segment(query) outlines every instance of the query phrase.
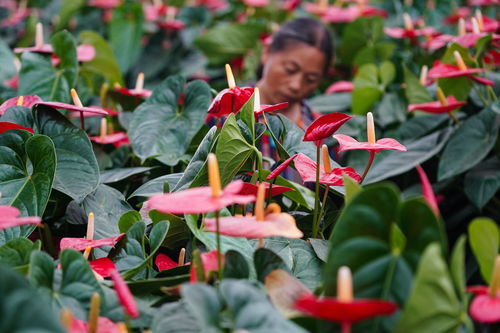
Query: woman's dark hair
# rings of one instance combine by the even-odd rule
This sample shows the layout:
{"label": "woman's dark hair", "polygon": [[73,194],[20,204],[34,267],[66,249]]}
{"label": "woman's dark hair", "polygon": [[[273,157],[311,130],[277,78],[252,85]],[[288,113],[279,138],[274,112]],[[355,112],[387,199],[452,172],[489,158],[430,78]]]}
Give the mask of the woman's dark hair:
{"label": "woman's dark hair", "polygon": [[[325,55],[325,65],[322,73],[326,73],[330,65],[333,54],[333,40],[330,31],[320,22],[314,19],[305,17],[291,20],[286,23],[273,35],[270,47],[270,52],[282,51],[289,47],[294,43],[301,42],[319,49]],[[260,79],[262,75],[262,66],[260,66],[257,73],[258,78]]]}

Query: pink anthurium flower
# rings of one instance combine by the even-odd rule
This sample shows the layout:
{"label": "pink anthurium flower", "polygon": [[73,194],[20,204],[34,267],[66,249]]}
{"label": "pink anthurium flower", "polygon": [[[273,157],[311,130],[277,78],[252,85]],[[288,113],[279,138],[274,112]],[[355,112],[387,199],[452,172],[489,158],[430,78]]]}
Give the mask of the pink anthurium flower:
{"label": "pink anthurium flower", "polygon": [[[265,188],[264,183],[261,183],[258,188],[258,192],[255,207],[255,216],[238,217],[238,216],[223,217],[219,219],[219,227],[215,218],[209,218],[205,219],[205,230],[209,232],[218,232],[224,235],[235,237],[257,238],[261,239],[264,237],[278,236],[290,238],[300,238],[304,235],[297,227],[294,218],[289,214],[281,212],[280,206],[274,203],[269,205],[266,214],[264,210]],[[262,241],[258,245],[262,247]]]}
{"label": "pink anthurium flower", "polygon": [[484,6],[497,5],[499,4],[499,0],[468,0],[468,5],[471,6]]}
{"label": "pink anthurium flower", "polygon": [[[119,115],[119,112],[115,110],[98,106],[90,106],[90,108],[95,109],[100,109],[106,112],[108,116],[115,116]],[[87,112],[86,111],[82,112],[84,118],[99,116],[103,116],[102,115],[91,112]],[[75,118],[80,117],[80,112],[76,111],[68,114],[69,117]]]}
{"label": "pink anthurium flower", "polygon": [[355,20],[362,15],[359,7],[354,5],[352,6],[345,7],[333,6],[329,6],[321,15],[322,21],[329,23],[347,23],[351,22]]}
{"label": "pink anthurium flower", "polygon": [[[124,333],[122,327],[124,327],[120,324],[115,323],[108,318],[104,317],[99,317],[97,323],[97,329],[94,333]],[[86,322],[77,318],[72,318],[71,322],[71,326],[67,329],[68,333],[89,333],[89,324]]]}
{"label": "pink anthurium flower", "polygon": [[[87,62],[92,60],[95,58],[96,52],[94,46],[87,44],[84,44],[77,46],[76,51],[77,56],[77,60],[80,62]],[[52,64],[53,66],[57,66],[60,62],[60,60],[57,56],[57,55],[53,54],[52,57]]]}
{"label": "pink anthurium flower", "polygon": [[500,256],[497,256],[494,268],[490,286],[480,286],[468,287],[467,291],[477,295],[470,304],[469,312],[472,318],[476,321],[486,323],[494,323],[500,321]]}
{"label": "pink anthurium flower", "polygon": [[[241,195],[257,195],[259,186],[260,184],[258,181],[257,184],[245,183],[244,183],[242,188],[240,192],[238,193]],[[271,192],[271,196],[276,196],[284,193],[289,191],[293,191],[293,189],[289,187],[285,186],[277,185],[273,184],[272,187]],[[263,182],[265,189],[265,196],[269,198],[269,195],[270,183],[264,182]]]}
{"label": "pink anthurium flower", "polygon": [[41,217],[20,217],[20,211],[15,207],[4,205],[0,205],[0,230],[1,230],[18,226],[32,224],[37,225],[41,225]]}
{"label": "pink anthurium flower", "polygon": [[[343,175],[345,174],[359,182],[361,178],[352,167],[344,167],[331,169],[329,158],[324,160],[324,164],[319,166],[320,169],[319,174],[319,182],[322,184],[332,186],[343,186]],[[302,153],[296,155],[295,166],[301,177],[304,182],[316,182],[316,171],[318,167],[314,161]]]}
{"label": "pink anthurium flower", "polygon": [[483,68],[468,68],[465,64],[460,54],[455,50],[454,54],[457,65],[448,64],[444,64],[439,61],[435,61],[433,67],[429,70],[428,77],[431,79],[449,78],[456,77],[465,76],[474,80],[480,83],[488,85],[494,85],[494,82],[474,75],[485,71]]}
{"label": "pink anthurium flower", "polygon": [[42,101],[42,100],[39,96],[35,95],[25,95],[23,96],[19,96],[11,98],[7,100],[3,103],[0,106],[0,115],[3,115],[7,109],[13,106],[23,106],[29,108],[31,108],[33,105],[38,103]]}
{"label": "pink anthurium flower", "polygon": [[117,92],[122,94],[124,95],[143,98],[147,98],[151,96],[152,92],[151,90],[145,89],[144,88],[144,74],[139,72],[136,82],[135,88],[133,89],[129,89],[121,87],[118,84],[115,88]]}
{"label": "pink anthurium flower", "polygon": [[304,293],[304,295],[296,301],[295,308],[300,311],[311,316],[339,323],[342,325],[342,333],[348,333],[351,331],[351,325],[356,322],[383,315],[389,315],[393,313],[398,309],[395,303],[383,300],[373,299],[353,299],[352,277],[350,269],[344,266],[339,269],[337,276],[337,298],[325,297],[319,298],[309,293]]}
{"label": "pink anthurium flower", "polygon": [[82,251],[88,248],[95,248],[103,246],[113,246],[126,234],[118,234],[120,235],[100,239],[96,240],[87,239],[83,238],[69,238],[69,237],[61,239],[60,246],[61,250],[68,248],[70,248],[78,251]]}
{"label": "pink anthurium flower", "polygon": [[370,153],[370,157],[362,176],[360,182],[364,180],[373,162],[376,153],[380,152],[382,150],[389,150],[406,151],[406,147],[398,142],[397,140],[390,138],[385,138],[377,140],[375,138],[375,130],[372,113],[368,111],[367,118],[367,134],[368,142],[360,142],[349,136],[341,134],[337,134],[333,136],[339,143],[339,152],[350,150],[368,150]]}
{"label": "pink anthurium flower", "polygon": [[203,266],[204,274],[204,281],[198,281],[196,271],[196,266],[194,262],[191,264],[190,273],[190,282],[193,283],[200,282],[204,282],[208,280],[209,274],[210,272],[218,270],[219,266],[218,260],[220,259],[222,266],[224,261],[224,254],[219,253],[215,250],[205,253],[201,253],[200,258]]}
{"label": "pink anthurium flower", "polygon": [[467,102],[457,101],[454,96],[451,95],[447,97],[439,86],[436,91],[438,99],[438,101],[429,102],[425,103],[417,104],[410,104],[408,108],[408,112],[418,110],[429,113],[439,114],[444,113],[448,113],[452,119],[456,120],[455,116],[452,115],[451,112],[467,104]]}
{"label": "pink anthurium flower", "polygon": [[44,43],[43,28],[43,26],[40,22],[36,24],[35,44],[36,45],[32,47],[14,48],[14,53],[32,52],[41,53],[53,53],[53,50],[52,45]]}
{"label": "pink anthurium flower", "polygon": [[326,138],[330,136],[334,133],[348,120],[352,118],[352,117],[346,114],[338,112],[333,112],[328,114],[321,116],[309,125],[306,130],[304,136],[303,141],[318,141]]}
{"label": "pink anthurium flower", "polygon": [[468,7],[454,7],[451,14],[445,17],[443,21],[447,24],[453,24],[457,23],[460,19],[464,19],[469,16],[470,12],[470,8]]}
{"label": "pink anthurium flower", "polygon": [[79,98],[75,90],[72,88],[71,93],[75,104],[69,104],[58,102],[43,102],[45,101],[36,102],[35,104],[48,106],[57,109],[64,109],[73,111],[77,111],[81,113],[85,112],[88,113],[92,113],[102,115],[107,115],[107,111],[101,108],[83,107]]}
{"label": "pink anthurium flower", "polygon": [[122,2],[122,0],[89,0],[88,2],[88,6],[100,8],[105,9],[111,9],[119,6]]}
{"label": "pink anthurium flower", "polygon": [[416,168],[418,172],[419,175],[422,188],[422,192],[424,199],[431,208],[437,217],[438,216],[440,215],[438,204],[436,197],[432,188],[432,186],[425,172],[421,166],[417,164]]}
{"label": "pink anthurium flower", "polygon": [[241,108],[247,102],[254,92],[254,88],[249,87],[245,87],[241,88],[236,86],[233,74],[230,66],[226,63],[226,72],[228,83],[229,88],[222,90],[215,98],[212,102],[208,109],[208,113],[218,118],[232,113],[237,113]]}
{"label": "pink anthurium flower", "polygon": [[30,15],[32,11],[31,8],[27,8],[27,1],[19,1],[19,7],[16,1],[9,2],[11,1],[4,1],[0,7],[8,9],[10,13],[10,16],[3,18],[0,22],[0,27],[11,27],[16,25],[20,23],[24,19]]}
{"label": "pink anthurium flower", "polygon": [[92,270],[104,278],[109,277],[110,277],[112,271],[116,270],[116,266],[114,264],[110,259],[105,257],[106,258],[101,258],[89,261],[90,267],[91,265]]}
{"label": "pink anthurium flower", "polygon": [[209,182],[210,186],[193,188],[177,192],[162,194],[158,194],[150,197],[147,204],[149,209],[155,209],[163,213],[178,214],[197,214],[217,211],[227,206],[234,204],[246,204],[255,201],[255,195],[241,195],[240,192],[244,186],[242,180],[237,180],[230,183],[222,190],[220,180],[217,162],[215,155],[211,153],[208,158]]}
{"label": "pink anthurium flower", "polygon": [[165,14],[168,6],[163,3],[163,1],[159,0],[153,0],[153,4],[146,4],[148,3],[143,4],[143,8],[145,19],[150,22],[156,22],[161,16]]}
{"label": "pink anthurium flower", "polygon": [[352,82],[348,81],[338,81],[329,86],[325,92],[325,94],[331,94],[341,92],[350,92],[354,89],[354,85]]}
{"label": "pink anthurium flower", "polygon": [[179,10],[177,7],[171,6],[167,6],[165,11],[166,15],[165,20],[162,20],[158,22],[158,27],[159,25],[162,29],[169,30],[181,30],[185,28],[185,23],[182,21],[175,18],[175,17]]}
{"label": "pink anthurium flower", "polygon": [[96,136],[88,137],[92,141],[101,144],[113,144],[116,148],[126,145],[130,145],[129,139],[127,133],[123,132],[117,132],[110,134],[107,133],[107,121],[104,116],[101,120],[100,135]]}
{"label": "pink anthurium flower", "polygon": [[139,318],[139,311],[137,305],[133,296],[130,290],[118,271],[114,269],[110,275],[113,282],[115,291],[119,300],[121,304],[124,308],[126,313],[130,316],[134,318]]}
{"label": "pink anthurium flower", "polygon": [[30,133],[34,133],[33,129],[27,127],[21,126],[17,124],[9,122],[1,122],[0,120],[0,134],[5,132],[9,130],[18,129],[24,130],[30,132]]}
{"label": "pink anthurium flower", "polygon": [[269,5],[269,0],[243,0],[243,3],[248,6],[251,7],[265,7]]}
{"label": "pink anthurium flower", "polygon": [[[495,19],[490,18],[482,15],[481,11],[478,9],[475,13],[475,17],[474,17],[477,21],[479,30],[480,32],[484,32],[493,33],[497,32],[500,27],[500,23]],[[477,29],[475,29],[473,20],[467,20],[465,23],[465,27],[467,31],[473,31]],[[500,3],[497,3],[498,6]]]}

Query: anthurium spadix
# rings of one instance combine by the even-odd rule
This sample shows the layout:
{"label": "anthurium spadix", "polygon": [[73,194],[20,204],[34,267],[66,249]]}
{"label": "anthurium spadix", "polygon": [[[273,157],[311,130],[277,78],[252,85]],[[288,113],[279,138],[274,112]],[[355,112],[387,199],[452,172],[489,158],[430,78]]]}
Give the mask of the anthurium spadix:
{"label": "anthurium spadix", "polygon": [[418,110],[429,113],[439,114],[444,113],[448,113],[453,120],[457,122],[456,118],[451,112],[467,104],[467,102],[463,101],[457,101],[453,95],[446,96],[440,87],[437,87],[436,92],[438,101],[429,102],[425,103],[417,104],[410,104],[408,107],[408,112]]}
{"label": "anthurium spadix", "polygon": [[115,87],[117,92],[118,92],[125,95],[143,98],[147,98],[152,95],[152,91],[144,88],[144,73],[140,72],[142,73],[139,73],[136,80],[136,84],[134,88],[135,89],[129,89],[122,87],[118,85]]}
{"label": "anthurium spadix", "polygon": [[[217,162],[215,158],[215,165],[208,167],[217,169],[209,180],[209,186],[193,188],[181,191],[170,193],[153,195],[148,201],[148,205],[149,209],[155,209],[163,213],[178,214],[197,214],[217,211],[230,205],[237,204],[246,204],[255,201],[255,195],[240,194],[244,186],[243,181],[237,180],[232,182],[222,189],[218,172]],[[211,154],[209,158],[214,160],[215,155]]]}
{"label": "anthurium spadix", "polygon": [[35,44],[33,47],[17,48],[14,49],[14,53],[30,52],[45,53],[53,53],[53,49],[51,44],[45,44],[44,40],[43,27],[42,23],[38,22],[36,25],[35,36]]}
{"label": "anthurium spadix", "polygon": [[456,65],[448,64],[442,64],[439,60],[435,61],[433,67],[429,71],[428,75],[430,79],[449,78],[465,76],[478,82],[482,84],[489,85],[494,85],[493,81],[478,76],[474,74],[485,72],[483,68],[468,68],[465,63],[463,59],[458,51],[454,51],[455,61]]}
{"label": "anthurium spadix", "polygon": [[10,98],[0,105],[0,115],[3,115],[8,108],[15,106],[21,106],[25,107],[30,108],[35,104],[36,104],[43,101],[42,100],[39,96],[35,95],[21,95],[23,96],[18,96]]}
{"label": "anthurium spadix", "polygon": [[295,308],[300,311],[311,316],[334,322],[340,323],[342,327],[342,333],[349,333],[351,330],[351,325],[356,322],[383,315],[389,315],[397,310],[397,305],[389,301],[374,299],[355,299],[353,296],[353,288],[351,271],[348,267],[344,266],[339,268],[337,275],[337,298],[327,297],[317,297],[311,294],[307,293],[296,301]]}
{"label": "anthurium spadix", "polygon": [[116,148],[120,147],[124,145],[130,145],[130,142],[127,133],[123,132],[123,131],[111,133],[108,134],[108,127],[107,120],[104,116],[101,120],[100,132],[100,136],[92,136],[88,138],[92,141],[101,144],[113,144]]}

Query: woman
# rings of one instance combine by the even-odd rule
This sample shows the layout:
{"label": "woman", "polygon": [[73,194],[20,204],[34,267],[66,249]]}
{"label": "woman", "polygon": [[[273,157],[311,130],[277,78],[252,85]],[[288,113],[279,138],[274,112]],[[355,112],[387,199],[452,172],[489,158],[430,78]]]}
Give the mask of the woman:
{"label": "woman", "polygon": [[273,35],[271,44],[264,49],[261,59],[262,64],[258,81],[256,85],[260,90],[261,104],[276,104],[288,101],[288,107],[279,111],[304,129],[315,119],[312,112],[305,102],[305,98],[309,96],[319,85],[323,76],[327,71],[330,65],[333,49],[331,34],[323,24],[316,20],[309,18],[298,18],[288,22],[282,26],[278,32]]}

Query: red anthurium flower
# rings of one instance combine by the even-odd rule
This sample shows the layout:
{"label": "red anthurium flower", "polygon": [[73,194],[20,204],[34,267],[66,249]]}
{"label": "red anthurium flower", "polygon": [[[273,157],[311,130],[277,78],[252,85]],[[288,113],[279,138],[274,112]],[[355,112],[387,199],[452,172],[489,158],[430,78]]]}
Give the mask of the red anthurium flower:
{"label": "red anthurium flower", "polygon": [[130,290],[118,271],[114,269],[110,275],[113,282],[115,291],[119,300],[121,304],[124,308],[126,313],[130,316],[134,318],[139,318],[139,311],[133,296]]}
{"label": "red anthurium flower", "polygon": [[0,230],[1,230],[18,226],[30,224],[41,225],[41,217],[20,217],[20,212],[17,208],[10,206],[0,205]]}
{"label": "red anthurium flower", "polygon": [[[95,49],[92,45],[86,44],[81,44],[83,45],[79,45],[76,49],[77,56],[77,60],[80,62],[86,62],[90,61],[95,58],[96,53]],[[52,57],[52,64],[53,66],[57,66],[60,62],[60,60],[57,56],[57,55],[53,54]]]}
{"label": "red anthurium flower", "polygon": [[387,11],[384,10],[376,7],[368,6],[364,6],[360,8],[361,10],[361,16],[365,17],[378,16],[383,17],[381,18],[386,18],[389,16],[388,15]]}
{"label": "red anthurium flower", "polygon": [[484,60],[487,64],[495,66],[499,66],[500,64],[500,52],[493,50],[489,50],[491,51],[487,51],[484,57]]}
{"label": "red anthurium flower", "polygon": [[299,6],[301,2],[301,0],[285,0],[281,2],[280,1],[279,7],[284,10],[290,13],[294,12]]}
{"label": "red anthurium flower", "polygon": [[[331,169],[329,160],[324,160],[324,164],[320,166],[319,182],[322,184],[332,186],[343,186],[343,175],[345,174],[359,182],[361,177],[356,173],[354,169],[350,167],[346,167]],[[304,182],[316,182],[316,170],[318,166],[312,159],[301,153],[298,153],[295,162],[295,166],[301,177]]]}
{"label": "red anthurium flower", "polygon": [[160,27],[166,30],[181,30],[185,28],[185,24],[182,20],[175,19],[175,15],[177,14],[178,10],[178,8],[173,6],[167,6],[165,10],[166,16],[165,20],[159,21],[158,24]]}
{"label": "red anthurium flower", "polygon": [[0,122],[0,134],[5,132],[6,131],[14,129],[19,129],[24,130],[29,132],[34,133],[33,129],[27,127],[21,126],[17,124],[9,122]]}
{"label": "red anthurium flower", "polygon": [[168,6],[167,6],[161,1],[157,0],[153,0],[153,4],[146,4],[148,3],[143,4],[143,8],[145,17],[147,21],[152,22],[157,22],[160,17],[161,16],[165,14]]}
{"label": "red anthurium flower", "polygon": [[334,133],[348,120],[352,118],[352,117],[346,114],[338,112],[333,112],[322,116],[318,118],[312,123],[306,129],[303,141],[316,141],[324,139],[330,136]]}
{"label": "red anthurium flower", "polygon": [[416,168],[418,172],[420,179],[422,188],[422,192],[424,199],[427,203],[432,209],[436,216],[440,215],[439,209],[436,197],[432,188],[432,186],[425,172],[421,166],[417,164]]}
{"label": "red anthurium flower", "polygon": [[439,61],[435,61],[433,67],[429,70],[428,77],[431,79],[448,78],[464,76],[468,77],[480,83],[490,85],[494,85],[494,82],[474,75],[485,71],[483,68],[467,68],[460,55],[457,50],[454,53],[457,65],[448,64],[444,64]]}
{"label": "red anthurium flower", "polygon": [[426,103],[416,104],[410,104],[408,108],[409,113],[410,111],[418,110],[430,113],[438,114],[443,113],[448,113],[463,106],[467,104],[466,102],[457,101],[454,96],[450,95],[444,101],[446,102],[440,101],[435,101]]}
{"label": "red anthurium flower", "polygon": [[284,169],[286,169],[291,162],[297,157],[297,153],[286,160],[271,172],[266,178],[268,181],[278,176],[282,173]]}
{"label": "red anthurium flower", "polygon": [[468,5],[471,6],[485,6],[496,5],[500,4],[499,1],[500,0],[468,0]]}
{"label": "red anthurium flower", "polygon": [[[222,261],[222,266],[224,261],[224,256],[221,252],[220,255],[216,250],[212,250],[211,252],[201,253],[200,258],[203,266],[204,274],[204,280],[207,281],[210,271],[218,271],[218,258],[220,257]],[[192,283],[201,282],[205,281],[198,281],[196,273],[196,266],[194,262],[192,262],[190,270],[190,282]]]}
{"label": "red anthurium flower", "polygon": [[95,240],[80,238],[62,238],[60,244],[61,251],[63,249],[70,248],[78,251],[82,251],[88,248],[95,248],[103,246],[113,246],[126,234],[119,234],[119,235],[101,239]]}
{"label": "red anthurium flower", "polygon": [[393,27],[393,28],[388,27],[384,28],[384,32],[389,36],[396,39],[407,38],[414,40],[420,36],[432,35],[436,32],[434,28],[430,27],[425,27],[421,29],[415,29],[413,22],[408,13],[403,13],[404,28]]}
{"label": "red anthurium flower", "polygon": [[13,106],[23,106],[29,108],[31,108],[33,105],[38,103],[42,101],[42,100],[39,96],[35,95],[25,95],[23,96],[19,96],[11,98],[7,100],[3,103],[0,106],[0,115],[3,115],[7,109]]}
{"label": "red anthurium flower", "polygon": [[[480,10],[476,10],[475,15],[475,17],[474,17],[477,21],[480,33],[481,32],[486,32],[493,33],[497,32],[500,27],[500,23],[495,19],[483,16]],[[465,27],[467,31],[473,31],[477,29],[475,29],[473,20],[467,20],[465,23]]]}
{"label": "red anthurium flower", "polygon": [[83,106],[75,90],[72,88],[71,93],[74,103],[75,104],[69,104],[57,102],[44,102],[42,101],[34,103],[36,104],[48,106],[57,109],[64,109],[68,110],[75,111],[98,114],[103,115],[107,115],[107,111],[101,108],[82,107]]}
{"label": "red anthurium flower", "polygon": [[243,195],[239,194],[244,186],[241,180],[234,181],[227,185],[223,190],[221,189],[219,172],[215,155],[211,153],[208,158],[209,180],[209,186],[194,188],[172,193],[153,195],[148,201],[148,208],[157,210],[164,213],[177,214],[197,214],[217,211],[227,206],[234,204],[246,204],[255,201],[255,195]]}
{"label": "red anthurium flower", "polygon": [[119,85],[116,87],[116,91],[122,94],[130,96],[145,98],[147,98],[151,96],[152,92],[151,90],[145,89],[143,88],[144,84],[144,75],[143,73],[139,73],[136,81],[136,85],[134,89],[129,89],[121,87]]}
{"label": "red anthurium flower", "polygon": [[371,299],[354,299],[353,296],[351,271],[348,267],[344,266],[339,269],[337,277],[337,298],[329,297],[319,298],[308,293],[304,293],[304,295],[296,301],[295,308],[300,311],[311,316],[339,323],[342,324],[342,333],[350,333],[351,323],[383,315],[389,315],[393,313],[398,309],[395,303],[383,300]]}
{"label": "red anthurium flower", "polygon": [[[107,108],[103,108],[99,106],[90,106],[90,108],[95,109],[100,109],[106,112],[108,116],[116,116],[120,113],[118,111],[111,109]],[[81,112],[84,118],[99,116],[101,116],[102,115],[91,112],[88,112],[84,111],[85,112]],[[74,117],[72,118],[80,117],[80,112],[72,112],[67,115],[70,117]]]}
{"label": "red anthurium flower", "polygon": [[[255,207],[255,216],[237,217],[239,216],[223,217],[219,219],[219,233],[225,235],[235,237],[258,238],[277,236],[292,238],[300,238],[304,235],[297,227],[294,218],[289,214],[281,212],[280,206],[274,203],[268,206],[266,215],[264,210],[265,188],[264,183],[261,183],[258,188],[258,192]],[[217,223],[215,218],[207,218],[205,221],[205,230],[211,232],[217,232]]]}
{"label": "red anthurium flower", "polygon": [[97,143],[102,144],[113,144],[116,148],[126,145],[130,145],[130,142],[127,133],[123,132],[116,132],[112,134],[106,134],[104,137],[100,136],[95,136],[89,137],[90,140]]}
{"label": "red anthurium flower", "polygon": [[470,8],[468,7],[456,7],[452,9],[452,14],[449,15],[444,18],[444,23],[449,24],[453,24],[457,23],[462,17],[464,19],[469,16],[470,12]]}
{"label": "red anthurium flower", "polygon": [[155,260],[155,264],[157,267],[159,271],[161,271],[177,267],[179,266],[179,264],[168,257],[167,255],[161,253],[156,256]]}
{"label": "red anthurium flower", "polygon": [[222,90],[215,98],[212,102],[208,109],[208,113],[218,118],[219,117],[227,115],[231,113],[237,113],[241,108],[247,102],[254,92],[254,88],[249,87],[245,87],[241,88],[236,86],[232,72],[230,66],[226,64],[226,72],[229,88]]}
{"label": "red anthurium flower", "polygon": [[338,81],[329,86],[326,91],[325,94],[329,94],[341,92],[350,92],[354,89],[354,85],[352,82],[348,81]]}
{"label": "red anthurium flower", "polygon": [[8,87],[14,90],[18,90],[19,86],[19,75],[16,75],[12,77],[11,78],[4,81],[3,84]]}
{"label": "red anthurium flower", "polygon": [[112,261],[108,258],[101,258],[89,261],[89,263],[93,271],[97,273],[104,278],[106,277],[110,277],[111,273],[111,272],[116,270],[116,267]]}
{"label": "red anthurium flower", "polygon": [[[248,183],[244,183],[242,188],[240,192],[238,193],[241,195],[257,195],[260,183],[254,184]],[[272,188],[271,192],[272,196],[280,195],[281,194],[289,191],[293,191],[293,189],[287,186],[273,185]],[[265,189],[265,196],[269,198],[269,192],[270,184],[266,182],[263,182]]]}
{"label": "red anthurium flower", "polygon": [[225,10],[228,6],[228,5],[227,1],[223,0],[198,0],[196,1],[197,5],[204,6],[211,11],[218,11]]}
{"label": "red anthurium flower", "polygon": [[468,287],[467,291],[477,295],[471,303],[469,310],[470,315],[475,321],[487,323],[494,323],[500,321],[500,256],[497,256],[494,268],[490,286],[480,286]]}

